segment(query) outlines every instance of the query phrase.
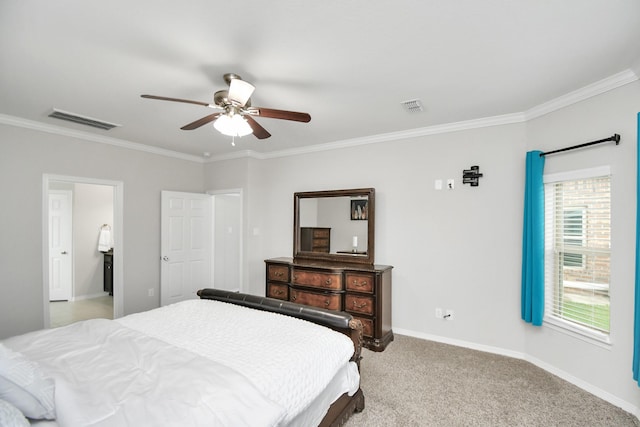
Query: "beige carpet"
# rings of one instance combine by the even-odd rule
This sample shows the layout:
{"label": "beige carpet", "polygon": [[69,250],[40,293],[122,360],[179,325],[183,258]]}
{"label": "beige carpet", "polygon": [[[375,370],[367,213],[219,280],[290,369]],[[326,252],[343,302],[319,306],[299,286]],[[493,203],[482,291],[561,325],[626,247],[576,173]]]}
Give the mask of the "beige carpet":
{"label": "beige carpet", "polygon": [[363,391],[365,396],[365,411],[352,416],[345,427],[412,426],[535,426],[640,426],[640,421],[629,413],[596,397],[526,361],[409,337],[396,335],[395,339],[382,354],[365,350],[361,366]]}

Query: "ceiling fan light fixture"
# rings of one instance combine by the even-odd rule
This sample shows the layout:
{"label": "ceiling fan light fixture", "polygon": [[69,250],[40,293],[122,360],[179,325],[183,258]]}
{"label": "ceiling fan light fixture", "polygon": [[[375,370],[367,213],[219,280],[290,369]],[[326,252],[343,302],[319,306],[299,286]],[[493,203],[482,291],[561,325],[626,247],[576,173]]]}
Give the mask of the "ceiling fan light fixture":
{"label": "ceiling fan light fixture", "polygon": [[223,114],[213,124],[216,129],[223,134],[234,137],[236,136],[241,137],[253,133],[253,130],[246,120],[237,114],[231,115]]}
{"label": "ceiling fan light fixture", "polygon": [[247,102],[251,96],[255,89],[255,87],[249,83],[237,78],[235,78],[230,80],[230,86],[228,94],[229,100],[240,105],[240,106],[244,106]]}

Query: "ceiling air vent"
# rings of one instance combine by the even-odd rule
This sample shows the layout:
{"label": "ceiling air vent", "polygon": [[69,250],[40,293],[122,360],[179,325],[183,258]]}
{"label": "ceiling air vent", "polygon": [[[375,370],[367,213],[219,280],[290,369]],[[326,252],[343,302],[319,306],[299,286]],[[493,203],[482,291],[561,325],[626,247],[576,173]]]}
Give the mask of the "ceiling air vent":
{"label": "ceiling air vent", "polygon": [[409,100],[401,102],[401,105],[409,112],[420,112],[424,110],[422,103],[419,99],[412,99],[414,100]]}
{"label": "ceiling air vent", "polygon": [[48,117],[64,120],[88,126],[105,130],[109,130],[115,127],[118,127],[122,125],[107,122],[92,118],[60,110],[54,108],[52,113],[50,113]]}

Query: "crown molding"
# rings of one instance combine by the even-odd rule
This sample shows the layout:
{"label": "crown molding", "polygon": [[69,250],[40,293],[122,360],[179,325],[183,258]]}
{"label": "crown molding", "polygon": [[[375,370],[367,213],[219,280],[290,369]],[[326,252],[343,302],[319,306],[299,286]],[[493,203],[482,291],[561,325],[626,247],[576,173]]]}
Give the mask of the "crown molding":
{"label": "crown molding", "polygon": [[590,98],[612,90],[638,80],[638,74],[631,69],[628,69],[621,72],[579,89],[534,107],[528,110],[524,114],[527,121],[531,120]]}
{"label": "crown molding", "polygon": [[0,123],[13,126],[74,138],[82,142],[95,142],[149,153],[191,161],[201,163],[205,162],[200,157],[174,151],[160,148],[116,138],[98,135],[83,131],[65,128],[4,114],[0,114]]}
{"label": "crown molding", "polygon": [[263,153],[252,150],[245,150],[211,157],[206,159],[196,156],[115,138],[98,135],[82,131],[69,129],[3,114],[0,114],[0,123],[54,134],[72,137],[82,141],[95,142],[191,161],[201,163],[211,163],[219,161],[243,158],[252,158],[261,160],[327,151],[370,144],[394,141],[411,138],[448,133],[479,128],[526,122],[638,80],[640,75],[640,57],[631,68],[544,103],[522,112],[508,114],[426,127],[349,139],[303,147]]}
{"label": "crown molding", "polygon": [[520,113],[514,113],[503,115],[483,118],[413,129],[402,131],[380,134],[315,145],[311,146],[264,153],[260,153],[260,159],[266,159],[313,153],[376,143],[395,141],[405,139],[460,131],[485,127],[525,122],[524,114]]}

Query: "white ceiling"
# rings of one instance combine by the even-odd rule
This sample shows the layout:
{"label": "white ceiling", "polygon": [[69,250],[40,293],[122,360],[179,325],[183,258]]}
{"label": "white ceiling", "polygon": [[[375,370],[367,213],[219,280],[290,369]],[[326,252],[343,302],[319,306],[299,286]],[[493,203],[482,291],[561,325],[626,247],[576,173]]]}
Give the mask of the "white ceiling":
{"label": "white ceiling", "polygon": [[[378,136],[390,133],[523,112],[618,73],[640,68],[640,0],[409,0],[239,1],[185,0],[179,2],[143,0],[88,1],[84,0],[0,0],[0,112],[2,119],[78,131],[197,156],[209,151],[214,157],[249,151],[267,153]],[[141,93],[211,102],[214,91],[227,88],[221,75],[233,71],[256,86],[251,105],[310,113],[310,124],[263,118],[256,119],[274,136],[260,141],[251,135],[237,140],[235,145],[208,125],[192,131],[181,131],[180,127],[214,111],[201,106],[143,99]],[[108,132],[46,117],[55,108],[123,125]],[[426,110],[418,114],[404,111],[400,102],[420,98]]]}

